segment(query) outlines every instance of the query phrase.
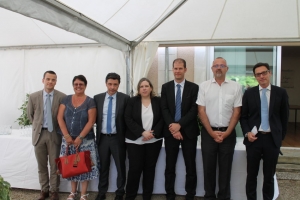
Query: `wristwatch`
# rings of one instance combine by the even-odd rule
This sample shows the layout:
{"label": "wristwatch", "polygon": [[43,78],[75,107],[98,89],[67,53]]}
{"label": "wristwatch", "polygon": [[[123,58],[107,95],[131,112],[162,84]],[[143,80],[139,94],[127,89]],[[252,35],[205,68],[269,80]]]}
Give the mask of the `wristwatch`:
{"label": "wristwatch", "polygon": [[245,135],[246,139],[248,137],[248,133],[246,133]]}

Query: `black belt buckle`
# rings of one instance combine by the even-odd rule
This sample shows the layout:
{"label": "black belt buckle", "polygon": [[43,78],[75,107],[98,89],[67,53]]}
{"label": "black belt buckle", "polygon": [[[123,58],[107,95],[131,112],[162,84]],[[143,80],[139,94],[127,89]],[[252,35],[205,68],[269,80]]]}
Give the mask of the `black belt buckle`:
{"label": "black belt buckle", "polygon": [[48,128],[42,127],[41,131],[42,130],[48,130]]}
{"label": "black belt buckle", "polygon": [[226,131],[228,127],[212,127],[213,130],[222,131],[222,132]]}

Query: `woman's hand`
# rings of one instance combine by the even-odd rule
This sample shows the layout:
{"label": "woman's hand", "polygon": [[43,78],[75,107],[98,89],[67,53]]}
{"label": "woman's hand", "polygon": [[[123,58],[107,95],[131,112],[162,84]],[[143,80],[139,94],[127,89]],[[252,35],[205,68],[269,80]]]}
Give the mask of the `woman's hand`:
{"label": "woman's hand", "polygon": [[77,136],[73,143],[73,145],[74,145],[77,150],[82,142],[82,139],[81,139],[78,137]]}
{"label": "woman's hand", "polygon": [[142,133],[143,139],[143,141],[147,141],[152,139],[153,137],[154,139],[154,135],[151,133],[154,131],[150,130],[152,131],[145,131]]}

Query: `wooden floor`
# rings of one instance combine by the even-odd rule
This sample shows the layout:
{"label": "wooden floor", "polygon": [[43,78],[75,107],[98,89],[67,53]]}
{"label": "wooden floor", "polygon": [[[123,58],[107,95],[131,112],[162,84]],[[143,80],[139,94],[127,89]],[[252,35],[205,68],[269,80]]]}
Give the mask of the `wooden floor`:
{"label": "wooden floor", "polygon": [[298,121],[297,126],[295,131],[295,123],[290,122],[288,125],[288,128],[287,133],[283,142],[282,141],[282,146],[285,147],[299,147],[300,149],[300,124]]}

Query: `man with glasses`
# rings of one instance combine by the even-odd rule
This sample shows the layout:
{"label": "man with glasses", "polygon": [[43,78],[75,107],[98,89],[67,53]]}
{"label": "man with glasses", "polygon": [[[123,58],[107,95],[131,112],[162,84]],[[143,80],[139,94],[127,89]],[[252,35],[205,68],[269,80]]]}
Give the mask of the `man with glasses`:
{"label": "man with glasses", "polygon": [[[235,127],[239,120],[242,102],[242,90],[241,85],[234,81],[226,79],[226,75],[228,68],[225,58],[218,57],[213,61],[213,65],[211,68],[214,75],[213,79],[204,82],[200,85],[197,102],[198,106],[198,113],[204,127],[202,128],[201,135],[201,147],[203,160],[205,200],[216,200],[214,199],[226,200],[230,200],[230,183],[232,162],[236,140],[236,136]],[[216,172],[217,162],[219,166],[219,178],[218,182],[219,186],[217,197],[215,192],[216,188]]]}
{"label": "man with glasses", "polygon": [[276,169],[277,162],[282,140],[283,140],[286,134],[289,112],[288,96],[286,90],[284,89],[270,84],[271,71],[269,65],[266,63],[257,63],[253,68],[254,75],[259,84],[259,85],[250,89],[246,90],[243,97],[240,123],[245,136],[244,143],[246,145],[247,157],[247,170],[246,193],[248,200],[256,200],[257,177],[261,158],[263,161],[263,172],[264,176],[263,191],[263,200],[272,200],[274,195],[274,176]]}

